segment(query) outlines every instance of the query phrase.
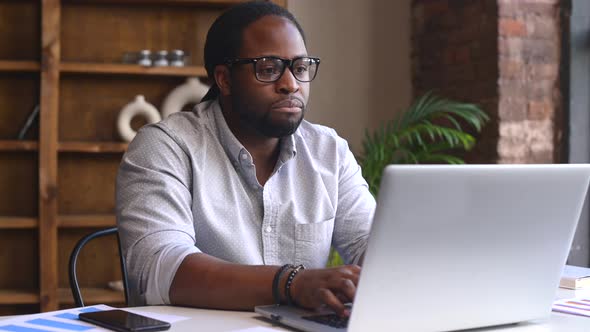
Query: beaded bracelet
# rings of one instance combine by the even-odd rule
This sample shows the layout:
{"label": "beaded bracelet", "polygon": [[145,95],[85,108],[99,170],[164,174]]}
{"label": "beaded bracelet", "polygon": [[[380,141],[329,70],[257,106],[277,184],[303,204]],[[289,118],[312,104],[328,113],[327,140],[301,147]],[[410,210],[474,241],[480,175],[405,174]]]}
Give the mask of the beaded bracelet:
{"label": "beaded bracelet", "polygon": [[294,268],[295,267],[291,264],[285,264],[279,268],[275,274],[273,281],[272,287],[272,291],[274,302],[277,304],[281,304],[281,299],[279,291],[279,282],[281,277],[286,270]]}
{"label": "beaded bracelet", "polygon": [[296,304],[292,298],[290,293],[291,285],[295,277],[300,270],[305,269],[304,265],[300,264],[295,267],[290,273],[287,279],[285,286],[285,293],[288,305],[296,305]]}

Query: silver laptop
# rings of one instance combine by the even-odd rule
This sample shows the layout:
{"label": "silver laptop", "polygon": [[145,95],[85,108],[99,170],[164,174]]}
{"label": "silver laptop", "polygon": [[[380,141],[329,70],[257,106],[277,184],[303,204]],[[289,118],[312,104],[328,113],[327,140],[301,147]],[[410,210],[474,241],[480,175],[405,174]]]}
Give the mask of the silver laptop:
{"label": "silver laptop", "polygon": [[368,247],[351,315],[346,327],[338,328],[326,325],[332,317],[325,314],[283,306],[256,307],[256,312],[281,323],[306,331],[445,331],[508,324],[549,316],[563,267],[566,261],[585,198],[590,178],[590,165],[561,165],[470,165],[388,166],[384,171]]}

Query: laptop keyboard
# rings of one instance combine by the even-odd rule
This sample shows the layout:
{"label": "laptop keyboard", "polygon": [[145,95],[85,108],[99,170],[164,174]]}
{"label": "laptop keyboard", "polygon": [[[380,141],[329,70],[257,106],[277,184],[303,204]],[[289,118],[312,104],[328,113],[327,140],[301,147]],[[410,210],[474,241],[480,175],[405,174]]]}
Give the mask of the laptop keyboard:
{"label": "laptop keyboard", "polygon": [[336,328],[346,328],[348,323],[348,317],[342,317],[336,314],[328,314],[324,315],[303,316],[302,318],[322,324],[330,326]]}

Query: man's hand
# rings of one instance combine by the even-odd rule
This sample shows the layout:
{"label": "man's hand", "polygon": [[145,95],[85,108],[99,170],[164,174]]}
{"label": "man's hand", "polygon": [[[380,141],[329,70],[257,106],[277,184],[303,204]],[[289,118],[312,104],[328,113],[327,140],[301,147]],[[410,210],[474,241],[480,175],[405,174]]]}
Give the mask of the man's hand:
{"label": "man's hand", "polygon": [[350,316],[349,310],[345,307],[344,303],[352,302],[354,299],[361,269],[358,265],[347,265],[332,268],[301,270],[292,281],[290,293],[293,299],[298,305],[306,308],[315,309],[325,304],[341,316]]}

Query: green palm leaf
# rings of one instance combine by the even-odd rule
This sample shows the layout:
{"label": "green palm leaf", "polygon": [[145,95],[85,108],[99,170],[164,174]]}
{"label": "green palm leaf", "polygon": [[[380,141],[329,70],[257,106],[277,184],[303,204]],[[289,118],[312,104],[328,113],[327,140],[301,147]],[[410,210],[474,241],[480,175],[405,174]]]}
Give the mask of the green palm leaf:
{"label": "green palm leaf", "polygon": [[464,131],[461,124],[463,123],[479,132],[489,119],[488,115],[476,105],[467,103],[462,103],[438,97],[429,92],[418,99],[401,115],[383,125],[372,134],[366,131],[363,143],[364,152],[361,162],[363,175],[369,184],[371,192],[376,196],[384,167],[389,164],[448,163],[452,164],[465,163],[462,159],[450,153],[455,150],[462,150],[466,151],[472,149],[476,142],[475,137],[468,132]]}

